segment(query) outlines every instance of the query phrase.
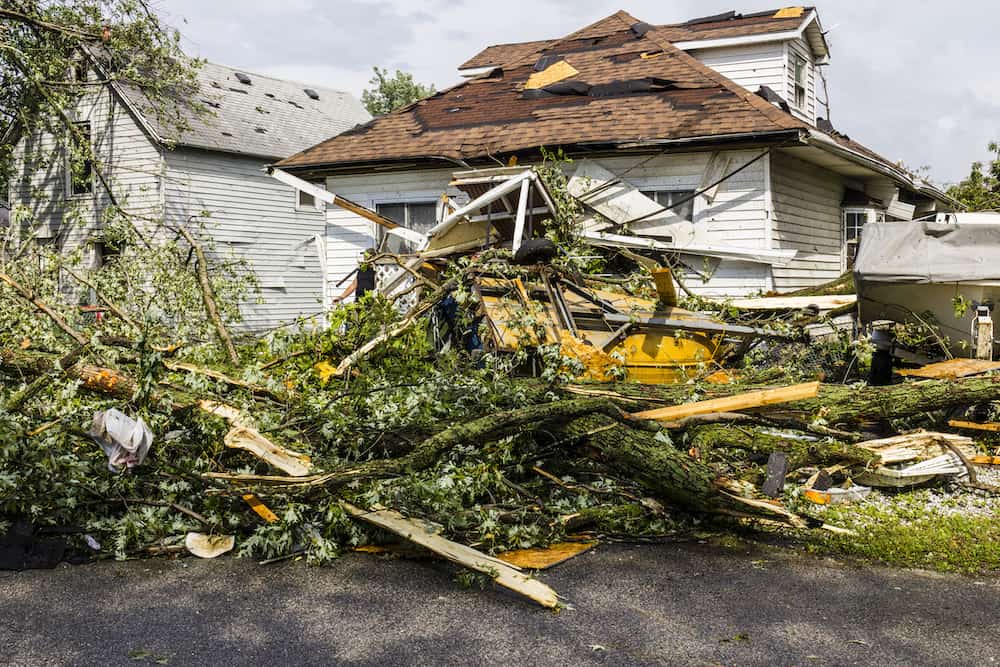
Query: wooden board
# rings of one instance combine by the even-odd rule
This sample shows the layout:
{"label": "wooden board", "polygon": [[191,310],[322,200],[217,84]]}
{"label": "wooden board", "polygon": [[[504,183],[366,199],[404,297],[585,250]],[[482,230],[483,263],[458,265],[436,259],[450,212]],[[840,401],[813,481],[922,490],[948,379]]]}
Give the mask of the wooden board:
{"label": "wooden board", "polygon": [[340,506],[352,517],[396,534],[430,550],[448,560],[468,568],[488,574],[500,585],[526,596],[548,609],[558,607],[558,595],[547,585],[524,574],[512,565],[467,546],[449,540],[429,529],[426,523],[410,519],[392,510],[378,508],[364,510],[341,500]]}
{"label": "wooden board", "polygon": [[898,373],[903,376],[933,379],[952,379],[980,374],[995,370],[1000,370],[1000,362],[974,359],[952,359],[946,361],[929,364],[920,368],[902,370]]}
{"label": "wooden board", "polygon": [[961,420],[949,420],[948,425],[954,428],[994,432],[1000,432],[1000,423],[994,422],[980,423]]}
{"label": "wooden board", "polygon": [[664,421],[675,421],[696,415],[724,412],[732,412],[815,397],[818,393],[820,382],[810,382],[776,389],[760,390],[732,396],[663,408],[654,409],[631,414],[634,418]]}
{"label": "wooden board", "polygon": [[735,299],[727,301],[727,304],[739,309],[767,311],[774,310],[798,310],[811,306],[815,306],[821,311],[828,311],[855,304],[857,300],[856,295],[828,295],[826,296],[773,297],[750,299]]}

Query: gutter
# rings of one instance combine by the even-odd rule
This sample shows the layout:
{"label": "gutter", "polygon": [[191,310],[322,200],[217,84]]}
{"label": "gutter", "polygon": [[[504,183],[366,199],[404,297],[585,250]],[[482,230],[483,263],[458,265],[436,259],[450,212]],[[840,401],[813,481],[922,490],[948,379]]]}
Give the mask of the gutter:
{"label": "gutter", "polygon": [[822,149],[856,163],[860,164],[888,177],[894,181],[933,198],[960,207],[959,203],[942,191],[924,181],[917,181],[905,171],[851,149],[840,144],[827,134],[813,129],[809,129],[806,143],[820,144]]}

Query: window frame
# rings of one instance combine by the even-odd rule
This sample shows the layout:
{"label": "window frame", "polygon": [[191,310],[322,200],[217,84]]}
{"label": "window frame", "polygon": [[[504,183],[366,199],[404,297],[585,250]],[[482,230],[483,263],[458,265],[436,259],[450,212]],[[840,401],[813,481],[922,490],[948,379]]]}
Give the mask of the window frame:
{"label": "window frame", "polygon": [[73,171],[73,160],[76,147],[76,138],[72,130],[68,130],[67,150],[65,158],[65,170],[66,174],[65,185],[66,199],[83,199],[94,196],[96,190],[95,186],[93,128],[89,120],[75,121],[71,124],[75,127],[86,127],[85,133],[89,144],[90,158],[83,162],[90,164],[87,173],[89,178],[87,189],[79,192],[75,192],[76,184]]}
{"label": "window frame", "polygon": [[[792,98],[792,104],[798,110],[803,111],[808,107],[808,63],[807,59],[793,50],[791,54],[792,79],[793,83]],[[801,91],[801,103],[798,97]]]}
{"label": "window frame", "polygon": [[[666,207],[672,205],[676,195],[680,195],[679,200],[690,196],[690,200],[684,204],[690,208],[690,217],[686,218],[678,215],[676,209],[672,208],[670,210],[675,216],[681,220],[688,222],[693,223],[697,213],[695,205],[697,197],[694,197],[698,189],[688,188],[652,187],[646,188],[638,188],[640,193],[654,201],[660,206]],[[666,194],[671,195],[668,204],[661,203],[656,195],[661,195]]]}
{"label": "window frame", "polygon": [[[294,199],[294,208],[296,211],[311,212],[324,212],[323,202],[313,194],[296,188],[293,195]],[[312,203],[302,203],[302,197],[304,195],[312,198]],[[324,187],[319,184],[312,184],[318,187]]]}
{"label": "window frame", "polygon": [[[403,199],[390,199],[373,202],[373,209],[380,215],[396,222],[406,229],[412,229],[410,206],[423,206],[430,205],[434,207],[435,220],[440,212],[440,197],[415,197]],[[384,206],[403,206],[405,221],[401,222],[386,215],[378,209]],[[373,223],[375,228],[374,241],[374,247],[379,250],[383,243],[387,229],[381,225]]]}

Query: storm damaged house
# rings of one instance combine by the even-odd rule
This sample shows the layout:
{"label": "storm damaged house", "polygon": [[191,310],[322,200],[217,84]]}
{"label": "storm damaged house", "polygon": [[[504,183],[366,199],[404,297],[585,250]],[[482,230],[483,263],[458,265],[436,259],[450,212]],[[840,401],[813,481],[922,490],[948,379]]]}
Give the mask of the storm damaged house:
{"label": "storm damaged house", "polygon": [[[455,171],[540,162],[543,148],[565,150],[570,174],[586,174],[598,189],[621,184],[665,208],[657,223],[626,225],[628,232],[670,244],[689,272],[688,286],[710,295],[742,295],[774,290],[787,291],[835,279],[850,264],[861,227],[887,220],[908,220],[950,208],[947,195],[830,126],[824,79],[831,53],[814,8],[794,7],[749,14],[729,13],[673,25],[651,25],[621,11],[559,39],[490,46],[461,65],[462,83],[281,160],[276,167],[382,214],[408,228],[426,233],[442,216],[442,207],[465,203],[469,195],[450,184]],[[332,286],[355,267],[362,250],[378,244],[383,232],[348,209],[331,206],[327,211],[327,275]]]}
{"label": "storm damaged house", "polygon": [[[241,305],[245,328],[261,331],[322,310],[326,275],[324,246],[325,214],[321,203],[265,175],[264,166],[370,118],[358,100],[346,92],[286,81],[206,62],[197,72],[198,90],[191,96],[205,111],[197,114],[192,106],[179,101],[177,108],[155,113],[140,91],[115,83],[97,88],[99,92],[82,97],[73,118],[82,135],[89,138],[115,199],[90,167],[84,175],[71,175],[72,140],[46,133],[21,137],[17,145],[22,174],[11,183],[11,205],[29,211],[35,242],[66,252],[83,247],[86,266],[97,268],[118,250],[103,237],[103,211],[115,201],[140,220],[172,226],[197,223],[201,234],[210,234],[214,251],[220,258],[242,257],[257,274],[260,291]],[[80,76],[99,76],[94,71]]]}

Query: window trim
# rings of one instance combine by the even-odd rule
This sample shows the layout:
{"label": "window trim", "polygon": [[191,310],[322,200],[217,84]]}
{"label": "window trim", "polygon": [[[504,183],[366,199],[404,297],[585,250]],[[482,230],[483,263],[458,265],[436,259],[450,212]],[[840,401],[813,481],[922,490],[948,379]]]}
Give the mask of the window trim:
{"label": "window trim", "polygon": [[[400,205],[404,206],[404,213],[406,221],[398,224],[407,229],[412,229],[410,226],[410,213],[409,206],[414,205],[433,205],[435,208],[435,218],[440,214],[441,197],[426,197],[400,198],[391,198],[371,201],[372,209],[381,215],[385,216],[378,211],[379,206],[385,206]],[[377,249],[381,247],[385,236],[386,228],[373,222],[374,232],[374,247]]]}
{"label": "window trim", "polygon": [[[92,198],[96,192],[93,159],[90,160],[91,164],[90,170],[89,187],[85,192],[74,192],[73,163],[74,138],[72,130],[68,130],[67,145],[67,151],[65,157],[65,187],[66,199],[81,199]],[[73,126],[86,126],[86,133],[90,144],[91,158],[93,158],[94,149],[93,130],[92,124],[89,120],[72,122]]]}
{"label": "window trim", "polygon": [[[792,104],[797,110],[804,111],[808,106],[808,60],[796,51],[790,50],[792,74]],[[798,95],[800,88],[802,95],[802,101],[800,105]],[[799,72],[801,75],[801,82],[799,79]]]}
{"label": "window trim", "polygon": [[[324,212],[323,202],[320,199],[308,192],[295,188],[293,192],[294,209],[297,211],[308,212]],[[313,204],[303,204],[301,198],[303,194],[307,195],[313,198]],[[319,187],[323,187],[321,184],[313,184]]]}

